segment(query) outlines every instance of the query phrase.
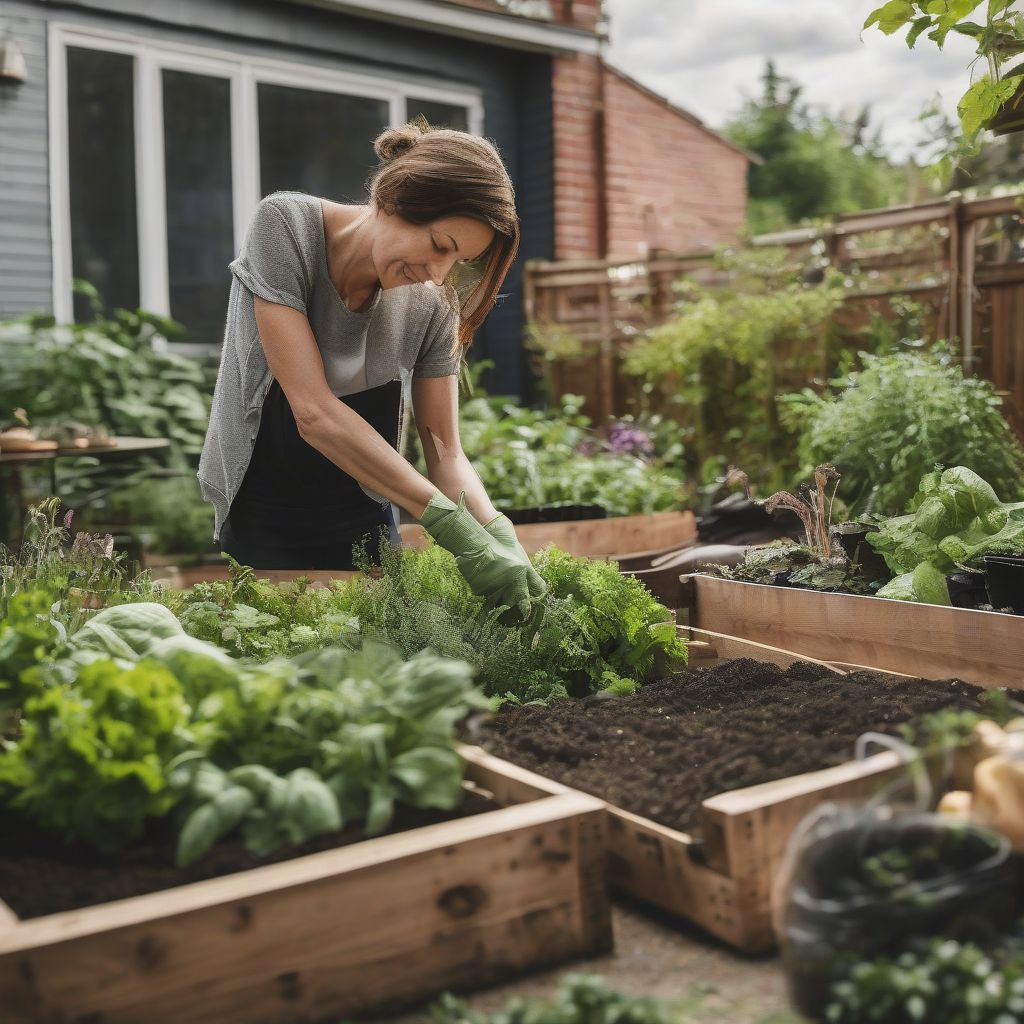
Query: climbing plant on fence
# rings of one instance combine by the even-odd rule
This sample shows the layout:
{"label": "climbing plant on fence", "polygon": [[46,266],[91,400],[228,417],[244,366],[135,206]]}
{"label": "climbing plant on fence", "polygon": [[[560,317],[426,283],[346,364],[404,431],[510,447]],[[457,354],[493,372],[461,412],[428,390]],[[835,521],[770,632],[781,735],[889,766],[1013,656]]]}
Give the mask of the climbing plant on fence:
{"label": "climbing plant on fence", "polygon": [[828,270],[818,283],[808,283],[799,269],[793,268],[784,249],[762,248],[743,251],[725,251],[716,256],[716,266],[730,275],[729,284],[708,287],[686,279],[675,286],[680,299],[671,318],[636,342],[625,359],[625,371],[640,378],[651,405],[685,426],[690,467],[704,476],[718,471],[724,461],[740,465],[763,487],[788,483],[788,474],[794,469],[792,440],[776,415],[775,394],[827,374],[832,317],[844,301],[842,274]]}

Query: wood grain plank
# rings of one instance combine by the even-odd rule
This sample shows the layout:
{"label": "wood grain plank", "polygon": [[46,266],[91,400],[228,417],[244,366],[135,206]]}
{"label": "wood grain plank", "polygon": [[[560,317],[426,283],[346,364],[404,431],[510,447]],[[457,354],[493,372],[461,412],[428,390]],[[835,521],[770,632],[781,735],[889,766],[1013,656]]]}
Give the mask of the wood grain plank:
{"label": "wood grain plank", "polygon": [[[609,948],[610,928],[601,879],[604,854],[602,803],[570,792],[475,817],[475,836],[441,826],[360,844],[371,849],[327,865],[322,854],[263,869],[260,885],[241,875],[219,882],[216,894],[208,883],[109,905],[22,922],[3,937],[5,954],[0,957],[0,1003],[5,1024],[94,1018],[105,1023],[202,1024],[266,1024],[391,1010],[448,987],[484,984],[536,967]],[[593,904],[581,906],[584,893]]]}
{"label": "wood grain plank", "polygon": [[956,677],[980,686],[1024,688],[1024,617],[1005,614],[759,585],[692,575],[695,596],[690,622],[696,627],[786,649],[801,656],[831,662],[847,662],[919,677],[936,678]]}

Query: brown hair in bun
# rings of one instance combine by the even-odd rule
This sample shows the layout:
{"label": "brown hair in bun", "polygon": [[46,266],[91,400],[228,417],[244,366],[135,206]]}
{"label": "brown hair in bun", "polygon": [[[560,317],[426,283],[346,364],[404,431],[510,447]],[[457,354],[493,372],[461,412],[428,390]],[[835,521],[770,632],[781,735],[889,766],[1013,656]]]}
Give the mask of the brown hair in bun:
{"label": "brown hair in bun", "polygon": [[444,283],[448,298],[461,317],[455,346],[465,349],[492,306],[518,250],[520,235],[514,188],[497,149],[489,140],[459,130],[432,128],[422,116],[407,124],[387,129],[374,140],[374,150],[381,162],[366,182],[370,201],[385,213],[396,214],[413,224],[422,225],[444,217],[468,216],[489,224],[495,231],[495,239],[483,257],[483,271],[458,290],[453,279]]}
{"label": "brown hair in bun", "polygon": [[400,157],[411,150],[422,133],[420,127],[413,122],[400,127],[390,128],[381,133],[374,142],[374,151],[383,165]]}

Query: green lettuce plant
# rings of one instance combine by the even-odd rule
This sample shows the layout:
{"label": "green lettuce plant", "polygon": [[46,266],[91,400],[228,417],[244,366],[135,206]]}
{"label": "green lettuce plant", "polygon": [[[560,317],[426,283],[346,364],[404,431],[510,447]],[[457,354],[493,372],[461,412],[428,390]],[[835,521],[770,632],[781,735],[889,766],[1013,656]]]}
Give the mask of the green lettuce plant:
{"label": "green lettuce plant", "polygon": [[958,466],[941,472],[934,471],[924,475],[907,515],[881,519],[873,517],[876,527],[866,538],[898,577],[913,573],[924,563],[941,573],[952,573],[958,568],[976,568],[985,555],[997,553],[1024,554],[1024,502],[1001,502],[991,484],[966,467]]}
{"label": "green lettuce plant", "polygon": [[83,840],[101,848],[110,848],[140,837],[147,818],[164,816],[178,800],[168,783],[167,768],[172,760],[190,746],[189,711],[180,682],[161,664],[145,660],[127,667],[104,657],[78,669],[72,686],[51,685],[25,700],[18,738],[0,751],[0,795],[42,827],[58,832],[70,840]]}

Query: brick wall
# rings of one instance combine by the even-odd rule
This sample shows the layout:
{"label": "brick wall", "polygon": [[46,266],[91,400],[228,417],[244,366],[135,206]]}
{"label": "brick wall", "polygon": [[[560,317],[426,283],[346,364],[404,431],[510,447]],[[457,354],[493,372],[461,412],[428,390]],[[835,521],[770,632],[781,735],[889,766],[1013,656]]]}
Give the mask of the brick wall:
{"label": "brick wall", "polygon": [[608,210],[608,246],[611,257],[644,254],[651,247],[679,252],[713,245],[733,238],[745,220],[747,157],[714,134],[618,73],[605,70],[606,199]]}
{"label": "brick wall", "polygon": [[600,255],[598,220],[600,204],[600,194],[594,113],[599,91],[600,62],[596,56],[578,55],[553,58],[552,66],[552,99],[554,138],[555,257],[560,259],[596,257]]}
{"label": "brick wall", "polygon": [[602,257],[599,218],[606,215],[608,257],[638,256],[653,248],[682,251],[726,241],[735,235],[745,218],[747,157],[681,111],[620,73],[605,67],[603,74],[604,98],[604,208],[599,200],[601,177],[596,140],[595,110],[599,97],[602,68],[597,58],[576,55],[555,58],[553,70],[554,150],[556,259]]}

